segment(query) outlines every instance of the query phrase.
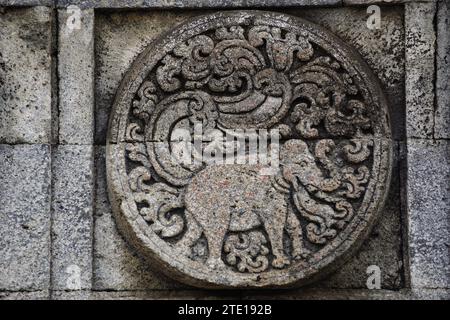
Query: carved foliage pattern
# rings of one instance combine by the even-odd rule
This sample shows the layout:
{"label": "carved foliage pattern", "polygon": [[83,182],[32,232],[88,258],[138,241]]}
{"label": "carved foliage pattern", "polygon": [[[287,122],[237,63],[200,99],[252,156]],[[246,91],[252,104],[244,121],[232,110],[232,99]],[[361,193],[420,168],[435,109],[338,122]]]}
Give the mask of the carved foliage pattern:
{"label": "carved foliage pattern", "polygon": [[[202,262],[212,268],[224,267],[242,273],[258,273],[273,269],[287,268],[296,260],[303,260],[318,253],[345,228],[357,213],[371,176],[374,141],[374,110],[361,91],[362,84],[332,55],[311,40],[307,32],[292,32],[269,24],[224,26],[199,34],[179,43],[159,61],[141,84],[130,109],[125,139],[129,186],[141,216],[148,224],[150,229],[187,256],[191,255],[193,246],[204,246]],[[263,186],[246,168],[248,176],[240,185],[243,191],[261,188],[261,197],[271,196],[274,204],[264,209],[264,203],[250,202],[254,210],[268,210],[278,220],[284,220],[280,235],[271,229],[269,220],[252,225],[250,216],[244,223],[253,226],[247,230],[240,227],[234,216],[217,221],[202,220],[202,215],[208,215],[208,204],[199,204],[198,196],[189,194],[191,182],[208,166],[201,162],[183,166],[170,160],[173,129],[186,128],[193,133],[192,126],[199,123],[206,129],[281,129],[280,172]],[[207,231],[225,219],[228,223],[222,239],[216,239],[223,228],[212,235]],[[245,211],[247,199],[237,199],[235,207]],[[206,242],[198,242],[201,235],[206,237]]]}

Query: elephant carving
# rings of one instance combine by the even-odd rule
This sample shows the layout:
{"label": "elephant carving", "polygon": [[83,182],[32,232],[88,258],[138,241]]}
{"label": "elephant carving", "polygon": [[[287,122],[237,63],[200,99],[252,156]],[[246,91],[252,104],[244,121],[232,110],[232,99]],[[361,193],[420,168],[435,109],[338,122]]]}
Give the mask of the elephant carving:
{"label": "elephant carving", "polygon": [[276,268],[282,268],[290,263],[290,258],[286,255],[283,243],[283,234],[285,230],[292,241],[292,257],[297,260],[307,256],[308,252],[303,245],[302,229],[294,208],[290,204],[289,197],[293,196],[296,208],[301,214],[308,215],[316,220],[325,220],[326,228],[323,232],[333,233],[334,211],[329,205],[318,203],[308,193],[324,181],[323,176],[305,142],[298,140],[289,140],[283,146],[281,152],[281,169],[276,176],[261,175],[260,168],[248,165],[215,165],[209,166],[197,174],[187,187],[185,198],[186,214],[194,219],[187,219],[192,222],[188,227],[188,232],[180,246],[189,248],[203,233],[208,241],[209,255],[207,262],[209,266],[216,267],[223,264],[221,257],[223,244],[225,236],[228,231],[243,232],[262,225],[268,236],[274,257],[271,265]]}

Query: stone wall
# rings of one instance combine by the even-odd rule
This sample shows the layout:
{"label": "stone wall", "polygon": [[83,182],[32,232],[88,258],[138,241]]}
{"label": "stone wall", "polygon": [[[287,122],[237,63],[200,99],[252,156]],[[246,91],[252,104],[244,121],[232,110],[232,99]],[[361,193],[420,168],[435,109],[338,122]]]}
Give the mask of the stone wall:
{"label": "stone wall", "polygon": [[[139,299],[170,298],[280,298],[289,299],[366,298],[381,299],[450,298],[449,240],[450,186],[450,98],[449,89],[450,67],[450,5],[448,1],[376,0],[225,1],[158,1],[0,0],[0,299],[105,299],[116,298]],[[162,33],[191,17],[220,10],[238,10],[244,8],[276,11],[304,18],[326,28],[357,49],[379,79],[388,100],[394,144],[394,162],[389,194],[381,217],[360,250],[338,271],[324,279],[302,288],[285,290],[240,290],[216,291],[193,288],[170,279],[153,269],[130,247],[117,230],[107,193],[105,150],[108,119],[116,90],[125,73],[141,51]],[[377,265],[381,271],[381,290],[369,290],[366,285],[367,267]],[[379,29],[369,29],[366,25],[369,4],[377,4],[381,10],[381,24]]]}

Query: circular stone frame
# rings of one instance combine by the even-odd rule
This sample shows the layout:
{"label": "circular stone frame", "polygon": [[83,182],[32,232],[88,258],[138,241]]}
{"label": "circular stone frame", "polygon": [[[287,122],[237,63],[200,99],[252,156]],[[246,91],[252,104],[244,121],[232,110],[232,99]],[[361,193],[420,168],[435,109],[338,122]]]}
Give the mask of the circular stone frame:
{"label": "circular stone frame", "polygon": [[[177,280],[194,286],[206,288],[269,288],[294,287],[313,282],[335,270],[351,257],[367,237],[382,209],[389,188],[392,164],[392,146],[388,107],[378,81],[359,54],[328,31],[303,19],[282,14],[259,11],[226,11],[194,18],[163,35],[146,48],[135,61],[124,78],[117,92],[110,118],[106,152],[108,190],[114,216],[121,233],[155,269]],[[133,197],[127,176],[125,139],[128,117],[133,100],[143,81],[162,58],[178,44],[205,31],[225,26],[254,24],[263,23],[294,32],[303,33],[307,32],[310,40],[320,46],[345,66],[346,70],[359,79],[367,90],[366,94],[379,113],[373,137],[373,158],[372,173],[376,176],[371,176],[358,212],[341,233],[317,255],[313,256],[306,264],[293,264],[286,270],[272,270],[266,273],[242,274],[232,271],[214,270],[205,265],[178,254],[171,245],[149,230],[147,223],[142,218]]]}

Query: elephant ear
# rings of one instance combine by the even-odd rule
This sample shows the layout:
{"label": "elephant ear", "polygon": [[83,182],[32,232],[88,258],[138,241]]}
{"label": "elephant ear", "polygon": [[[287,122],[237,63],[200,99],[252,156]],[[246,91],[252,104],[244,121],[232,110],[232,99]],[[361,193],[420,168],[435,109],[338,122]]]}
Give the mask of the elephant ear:
{"label": "elephant ear", "polygon": [[[282,148],[282,153],[285,175],[290,175],[286,177],[291,183],[291,188],[292,200],[297,210],[302,218],[307,221],[306,234],[309,241],[318,244],[324,244],[329,240],[335,237],[340,229],[344,227],[353,214],[353,209],[350,203],[345,200],[345,196],[339,190],[343,184],[343,182],[337,168],[332,165],[331,160],[327,161],[323,146],[332,147],[328,140],[323,140],[318,142],[314,151],[314,156],[304,141],[298,140],[289,140]],[[328,172],[327,177],[323,177],[326,170]]]}
{"label": "elephant ear", "polygon": [[306,232],[307,239],[311,242],[317,244],[325,244],[330,239],[334,238],[337,234],[337,229],[340,225],[340,221],[336,217],[334,211],[330,205],[318,202],[313,198],[302,184],[294,180],[292,184],[292,199],[295,206],[302,218],[303,218],[307,221]]}
{"label": "elephant ear", "polygon": [[[202,160],[196,161],[191,161],[191,153],[195,153],[192,147],[191,140],[193,133],[193,127],[197,125],[201,125],[203,132],[214,129],[216,125],[218,114],[215,103],[207,93],[198,90],[196,91],[187,91],[177,94],[172,95],[160,102],[155,108],[146,131],[148,155],[151,165],[159,176],[176,186],[183,186],[187,184],[196,172],[203,168]],[[180,144],[184,144],[180,151],[187,153],[183,156],[174,152]],[[186,154],[188,155],[190,161],[183,161]]]}

